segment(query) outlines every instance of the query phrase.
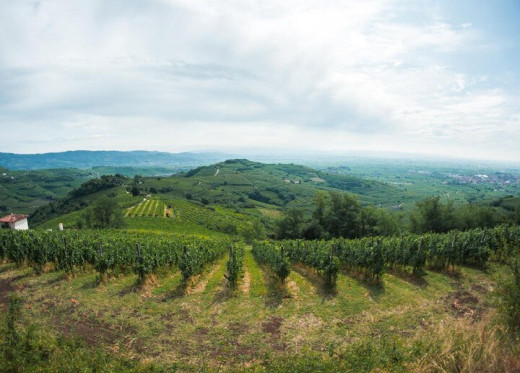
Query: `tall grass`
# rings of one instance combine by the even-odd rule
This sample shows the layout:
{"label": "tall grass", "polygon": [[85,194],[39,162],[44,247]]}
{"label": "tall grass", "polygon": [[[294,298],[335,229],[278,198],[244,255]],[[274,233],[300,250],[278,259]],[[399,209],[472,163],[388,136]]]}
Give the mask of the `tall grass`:
{"label": "tall grass", "polygon": [[462,319],[452,323],[441,323],[438,327],[428,331],[428,335],[415,342],[415,348],[421,356],[413,365],[416,372],[456,372],[461,373],[484,372],[520,372],[520,354],[518,354],[518,344],[512,344],[504,328],[496,323],[495,315],[491,314],[475,324],[471,319]]}

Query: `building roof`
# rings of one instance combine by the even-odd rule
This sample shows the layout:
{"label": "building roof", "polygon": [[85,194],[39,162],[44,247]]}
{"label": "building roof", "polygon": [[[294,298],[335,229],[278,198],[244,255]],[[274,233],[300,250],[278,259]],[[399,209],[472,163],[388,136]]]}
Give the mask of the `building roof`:
{"label": "building roof", "polygon": [[6,216],[1,218],[0,219],[0,223],[14,223],[27,218],[28,216],[29,215],[17,214],[10,214]]}

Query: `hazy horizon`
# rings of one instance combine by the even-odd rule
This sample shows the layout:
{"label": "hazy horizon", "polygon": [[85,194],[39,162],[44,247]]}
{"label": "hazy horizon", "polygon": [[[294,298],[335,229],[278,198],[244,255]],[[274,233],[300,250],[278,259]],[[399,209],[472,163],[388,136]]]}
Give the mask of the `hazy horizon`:
{"label": "hazy horizon", "polygon": [[0,124],[2,131],[1,152],[28,154],[76,150],[143,150],[173,152],[201,152],[353,155],[362,152],[457,159],[520,162],[520,10],[520,5],[513,0],[477,1],[420,0],[314,1],[261,2],[158,0],[143,2],[107,1],[70,2],[65,0],[0,3]]}
{"label": "hazy horizon", "polygon": [[[337,153],[315,152],[312,153],[276,151],[272,152],[249,150],[251,151],[236,152],[221,150],[206,150],[182,152],[172,152],[156,150],[138,149],[125,150],[109,149],[92,150],[84,149],[72,149],[56,152],[19,153],[5,152],[0,150],[0,154],[12,154],[24,156],[59,154],[74,152],[141,152],[179,154],[191,154],[212,157],[219,157],[223,160],[227,159],[244,158],[254,161],[263,162],[280,162],[284,163],[301,162],[302,164],[339,165],[348,165],[341,162],[351,162],[349,161],[363,162],[384,162],[392,160],[413,163],[436,164],[440,164],[444,163],[453,165],[492,166],[520,167],[520,161],[497,160],[469,157],[446,156],[427,154],[395,152],[359,151]],[[0,167],[9,167],[0,163]]]}

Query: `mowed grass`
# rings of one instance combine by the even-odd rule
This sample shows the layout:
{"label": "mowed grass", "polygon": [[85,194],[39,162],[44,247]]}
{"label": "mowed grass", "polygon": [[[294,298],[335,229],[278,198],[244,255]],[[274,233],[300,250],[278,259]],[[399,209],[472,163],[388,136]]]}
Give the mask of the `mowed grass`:
{"label": "mowed grass", "polygon": [[[23,323],[27,325],[33,323],[56,335],[75,336],[86,341],[87,345],[127,359],[196,371],[205,366],[216,369],[260,369],[265,361],[291,359],[314,354],[327,359],[349,349],[351,345],[368,338],[398,339],[411,346],[417,340],[426,338],[441,325],[452,325],[463,319],[471,323],[482,319],[491,309],[491,293],[494,283],[491,275],[475,269],[462,268],[456,276],[429,271],[423,282],[417,283],[400,274],[385,274],[381,285],[368,284],[358,274],[340,273],[335,289],[324,288],[322,280],[313,270],[300,265],[294,266],[285,284],[281,284],[268,269],[258,265],[247,247],[244,260],[245,277],[233,293],[227,287],[225,276],[227,257],[221,259],[183,287],[178,269],[165,270],[138,287],[136,275],[122,275],[97,285],[95,271],[77,272],[73,278],[64,278],[61,272],[50,271],[39,276],[34,275],[31,269],[18,269],[11,264],[0,265],[0,282],[10,285],[2,288],[16,291],[24,300]],[[5,294],[1,294],[1,308],[6,309]]]}

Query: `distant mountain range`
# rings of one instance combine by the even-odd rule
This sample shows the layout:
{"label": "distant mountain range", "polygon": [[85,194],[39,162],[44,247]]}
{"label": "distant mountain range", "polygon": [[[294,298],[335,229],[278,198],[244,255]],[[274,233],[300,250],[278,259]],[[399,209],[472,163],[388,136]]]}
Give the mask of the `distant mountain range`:
{"label": "distant mountain range", "polygon": [[230,156],[222,153],[191,153],[187,152],[177,153],[173,153],[153,151],[87,151],[79,150],[55,153],[29,154],[0,153],[0,166],[12,170],[28,170],[58,168],[77,168],[84,169],[99,166],[112,166],[119,167],[123,166],[142,167],[165,167],[175,169],[196,167],[205,164],[210,164],[230,158]]}

